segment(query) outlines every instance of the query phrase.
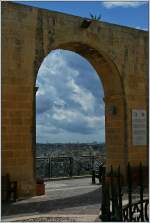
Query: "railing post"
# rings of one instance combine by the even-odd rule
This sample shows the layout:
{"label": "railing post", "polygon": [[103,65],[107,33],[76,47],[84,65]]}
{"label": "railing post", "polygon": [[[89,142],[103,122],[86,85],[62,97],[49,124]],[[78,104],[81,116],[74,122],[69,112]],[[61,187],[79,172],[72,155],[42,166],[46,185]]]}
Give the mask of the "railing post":
{"label": "railing post", "polygon": [[94,156],[92,156],[92,170],[94,167]]}
{"label": "railing post", "polygon": [[51,177],[51,170],[50,157],[48,159],[48,175],[50,179]]}
{"label": "railing post", "polygon": [[99,183],[102,183],[102,176],[103,166],[100,165],[99,168]]}
{"label": "railing post", "polygon": [[122,220],[122,194],[121,185],[122,187],[121,182],[121,178],[120,169],[120,165],[118,168],[118,179],[117,177],[118,181],[118,193],[119,207],[119,216],[121,222]]}
{"label": "railing post", "polygon": [[111,192],[112,206],[111,221],[116,221],[120,220],[120,213],[118,201],[117,185],[115,184],[117,183],[115,178],[117,177],[114,171],[113,172],[113,168],[111,165],[111,170],[110,174],[111,180]]}
{"label": "railing post", "polygon": [[70,167],[69,176],[72,177],[73,173],[73,158],[71,157],[69,158],[70,162]]}
{"label": "railing post", "polygon": [[100,217],[102,221],[106,222],[111,221],[110,206],[110,199],[109,188],[109,184],[105,182],[105,170],[102,174],[102,200],[101,211],[101,215]]}
{"label": "railing post", "polygon": [[72,176],[73,176],[74,164],[74,160],[72,156]]}
{"label": "railing post", "polygon": [[145,221],[144,220],[143,209],[143,194],[144,190],[143,183],[143,171],[142,164],[140,161],[139,172],[139,179],[140,191],[140,195],[141,209],[141,214],[140,212],[141,218],[141,222]]}
{"label": "railing post", "polygon": [[51,179],[53,176],[53,168],[52,161],[54,160],[51,156],[50,161],[50,173]]}
{"label": "railing post", "polygon": [[114,178],[113,173],[113,168],[111,164],[110,180],[111,178],[111,193],[112,207],[112,216],[116,215],[115,214],[115,208],[114,195],[114,187],[113,176]]}
{"label": "railing post", "polygon": [[95,170],[92,170],[92,184],[93,184],[97,183],[95,181]]}
{"label": "railing post", "polygon": [[128,187],[128,197],[129,211],[129,221],[132,221],[132,181],[131,174],[132,174],[130,165],[128,162],[127,173]]}

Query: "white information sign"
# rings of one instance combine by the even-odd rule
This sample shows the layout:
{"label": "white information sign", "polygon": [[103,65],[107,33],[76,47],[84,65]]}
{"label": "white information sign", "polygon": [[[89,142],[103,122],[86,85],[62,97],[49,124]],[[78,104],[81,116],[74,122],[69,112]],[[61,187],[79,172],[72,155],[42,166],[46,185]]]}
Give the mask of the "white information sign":
{"label": "white information sign", "polygon": [[146,115],[146,111],[144,110],[132,110],[132,139],[133,145],[147,145],[147,128]]}

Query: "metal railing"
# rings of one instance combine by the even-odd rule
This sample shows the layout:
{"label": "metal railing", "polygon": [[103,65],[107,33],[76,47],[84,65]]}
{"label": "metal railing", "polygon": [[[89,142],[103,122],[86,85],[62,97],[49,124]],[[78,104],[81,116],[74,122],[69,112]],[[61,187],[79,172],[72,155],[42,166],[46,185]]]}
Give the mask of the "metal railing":
{"label": "metal railing", "polygon": [[73,157],[69,156],[49,157],[37,157],[36,160],[36,173],[37,177],[46,178],[68,177],[77,176],[90,175],[96,161],[97,160],[101,160],[102,162],[105,158],[106,157],[102,155],[100,156],[87,156]]}
{"label": "metal railing", "polygon": [[[113,221],[119,221],[123,222],[125,221],[130,222],[134,221],[138,222],[149,221],[149,212],[148,214],[149,201],[148,196],[144,198],[144,185],[145,181],[144,177],[144,173],[146,173],[147,178],[148,176],[149,175],[145,171],[141,163],[140,164],[138,170],[138,178],[136,178],[138,191],[136,191],[136,195],[139,199],[133,199],[134,191],[133,184],[135,184],[133,176],[134,176],[131,166],[128,163],[127,170],[127,191],[123,191],[123,184],[122,186],[123,178],[120,173],[120,166],[117,171],[116,173],[111,166],[111,171],[109,172],[111,173],[106,176],[105,172],[103,172],[102,181],[102,198],[101,215],[100,217],[102,221],[112,222]],[[126,206],[124,203],[125,199],[127,202]],[[126,195],[124,201],[123,196],[123,195]]]}

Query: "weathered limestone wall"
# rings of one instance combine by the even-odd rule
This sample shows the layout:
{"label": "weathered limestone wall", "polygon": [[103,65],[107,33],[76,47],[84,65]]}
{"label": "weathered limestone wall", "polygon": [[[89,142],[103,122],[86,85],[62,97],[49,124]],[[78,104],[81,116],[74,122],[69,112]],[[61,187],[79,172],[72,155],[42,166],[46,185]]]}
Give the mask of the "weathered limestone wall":
{"label": "weathered limestone wall", "polygon": [[[19,181],[19,196],[31,195],[35,194],[34,154],[35,148],[35,110],[34,106],[35,100],[35,88],[36,76],[40,65],[45,56],[52,50],[60,48],[74,51],[80,54],[89,60],[96,70],[102,80],[105,94],[106,118],[106,135],[107,157],[107,166],[111,165],[116,166],[120,165],[124,173],[124,168],[129,160],[135,167],[141,160],[145,166],[148,164],[148,146],[132,146],[132,134],[131,115],[132,109],[148,109],[148,34],[147,32],[101,22],[92,22],[89,28],[85,29],[80,27],[83,18],[73,16],[6,2],[2,2],[2,174],[10,173],[11,179]],[[110,113],[113,105],[116,109],[116,114]]]}
{"label": "weathered limestone wall", "polygon": [[19,183],[19,191],[25,191],[26,195],[31,194],[35,192],[34,185],[33,162],[32,146],[33,116],[33,92],[34,80],[33,59],[35,52],[35,36],[34,21],[30,24],[32,19],[32,15],[28,17],[22,12],[22,16],[19,16],[19,12],[16,11],[12,4],[4,4],[2,6],[2,174],[9,173],[12,180],[17,180]]}

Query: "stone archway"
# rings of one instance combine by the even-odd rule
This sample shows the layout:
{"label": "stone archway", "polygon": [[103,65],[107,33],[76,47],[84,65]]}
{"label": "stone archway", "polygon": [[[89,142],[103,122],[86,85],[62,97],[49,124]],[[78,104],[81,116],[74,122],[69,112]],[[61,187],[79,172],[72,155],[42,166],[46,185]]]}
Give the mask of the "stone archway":
{"label": "stone archway", "polygon": [[82,42],[71,42],[60,45],[52,49],[60,49],[67,50],[75,52],[79,54],[85,58],[92,64],[100,78],[102,82],[104,90],[105,112],[105,121],[106,125],[105,129],[106,141],[107,165],[109,168],[112,164],[115,167],[121,166],[122,171],[124,172],[124,168],[127,164],[127,155],[125,137],[126,132],[125,125],[126,127],[125,118],[125,98],[123,85],[123,81],[121,80],[121,76],[114,63],[105,54],[105,56],[100,52],[92,47],[82,43]]}
{"label": "stone archway", "polygon": [[37,72],[43,59],[51,50],[58,49],[62,49],[74,51],[87,59],[93,66],[101,78],[103,84],[105,97],[106,135],[107,159],[107,169],[112,164],[115,168],[120,164],[123,175],[125,166],[129,160],[136,167],[141,160],[145,166],[148,164],[148,145],[145,143],[141,145],[134,145],[132,131],[132,112],[134,109],[147,111],[148,105],[148,33],[146,32],[102,22],[92,21],[88,28],[82,28],[83,18],[63,14],[21,5],[14,3],[3,2],[2,5],[2,174],[10,173],[11,179],[18,181],[19,196],[30,196],[35,194],[35,186],[34,163],[35,141],[35,86]]}

